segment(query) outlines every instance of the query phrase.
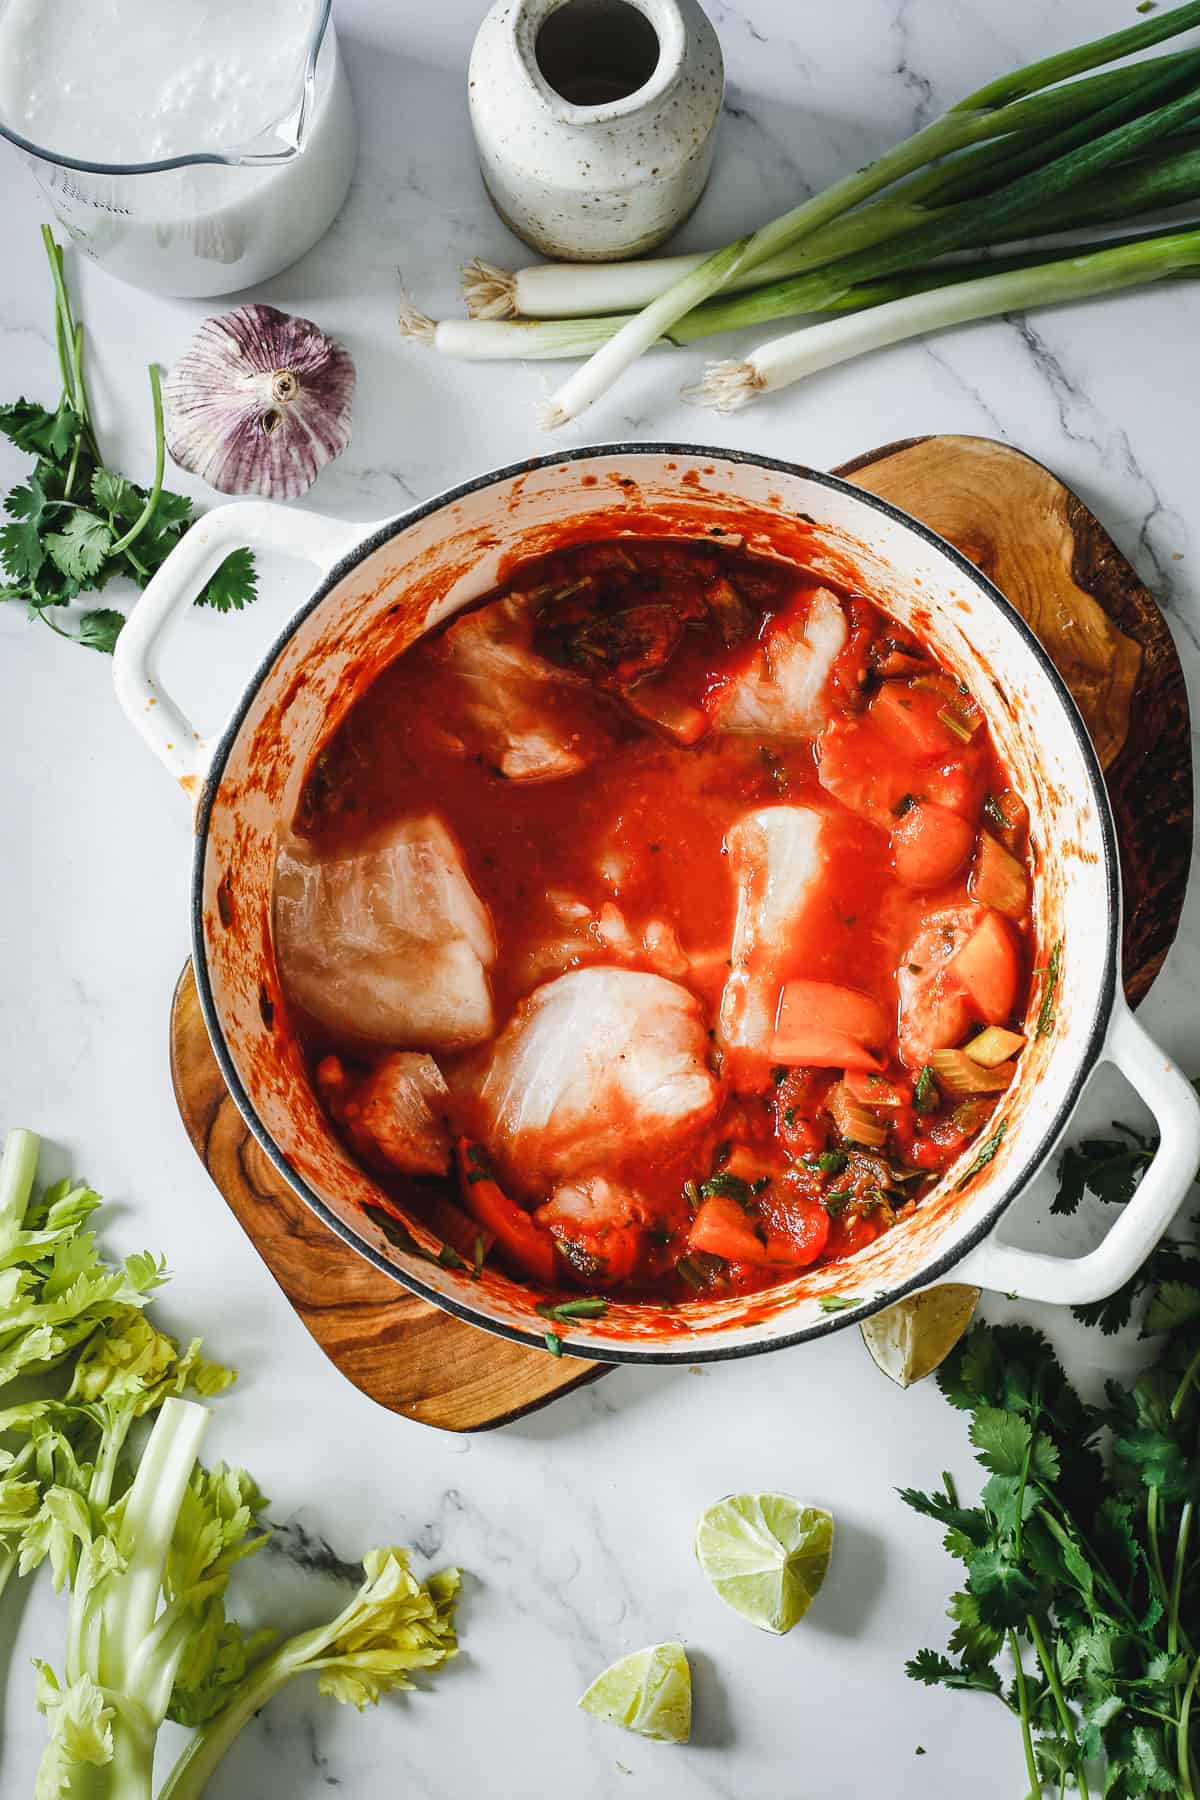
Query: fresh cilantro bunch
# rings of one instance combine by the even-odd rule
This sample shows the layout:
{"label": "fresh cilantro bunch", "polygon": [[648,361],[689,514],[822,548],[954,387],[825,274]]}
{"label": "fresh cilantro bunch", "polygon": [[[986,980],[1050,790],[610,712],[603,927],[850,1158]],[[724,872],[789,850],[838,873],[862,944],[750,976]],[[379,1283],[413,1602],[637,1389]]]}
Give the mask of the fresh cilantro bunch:
{"label": "fresh cilantro bunch", "polygon": [[[55,411],[23,398],[0,408],[0,432],[37,461],[26,483],[13,487],[3,502],[8,521],[0,530],[0,600],[25,601],[32,615],[60,634],[99,651],[112,652],[125,616],[114,607],[92,607],[81,615],[77,635],[55,622],[50,613],[122,576],[143,589],[195,518],[190,500],[163,487],[165,451],[161,389],[157,367],[150,368],[155,434],[155,473],[148,490],[105,467],[94,431],[84,373],[82,326],[75,321],[64,279],[61,249],[45,226],[42,233],[54,280],[56,336],[63,386]],[[239,609],[256,597],[256,573],[251,551],[232,551],[198,596],[197,603],[223,610]]]}
{"label": "fresh cilantro bunch", "polygon": [[196,1460],[209,1410],[183,1395],[212,1396],[233,1382],[233,1372],[202,1357],[199,1339],[182,1348],[144,1316],[145,1301],[166,1276],[162,1263],[143,1253],[111,1266],[85,1227],[100,1200],[87,1186],[60,1183],[34,1196],[38,1140],[29,1132],[11,1132],[0,1160],[0,1388],[29,1375],[41,1376],[38,1395],[0,1408],[0,1587],[15,1569],[25,1576],[47,1562],[55,1589],[69,1593],[65,1654],[58,1668],[38,1660],[37,1703],[50,1724],[34,1800],[151,1800],[155,1737],[165,1718],[198,1728],[159,1794],[159,1800],[199,1800],[210,1774],[243,1725],[295,1676],[315,1671],[323,1693],[361,1708],[453,1655],[457,1570],[417,1581],[402,1549],[391,1545],[367,1553],[362,1586],[335,1618],[276,1647],[270,1629],[247,1634],[225,1611],[230,1576],[270,1538],[260,1519],[267,1502],[246,1471]]}
{"label": "fresh cilantro bunch", "polygon": [[[1073,1786],[1087,1799],[1089,1775],[1102,1768],[1097,1792],[1116,1800],[1159,1794],[1194,1800],[1200,1795],[1200,1547],[1194,1516],[1200,1492],[1200,1247],[1194,1237],[1165,1240],[1122,1292],[1098,1307],[1075,1309],[1085,1321],[1115,1332],[1141,1304],[1141,1337],[1154,1345],[1154,1361],[1134,1382],[1108,1382],[1103,1406],[1084,1405],[1045,1339],[1029,1328],[976,1326],[942,1365],[937,1380],[950,1403],[971,1414],[970,1439],[988,1476],[977,1505],[964,1507],[948,1474],[939,1491],[903,1491],[904,1502],[945,1526],[945,1547],[967,1568],[964,1586],[950,1598],[951,1655],[924,1649],[907,1665],[910,1676],[927,1684],[979,1689],[997,1695],[1019,1719],[1031,1794]],[[1058,1211],[1073,1211],[1086,1189],[1113,1203],[1129,1199],[1154,1151],[1152,1141],[1119,1126],[1117,1138],[1089,1140],[1064,1156]],[[1008,1680],[998,1665],[1007,1652]]]}

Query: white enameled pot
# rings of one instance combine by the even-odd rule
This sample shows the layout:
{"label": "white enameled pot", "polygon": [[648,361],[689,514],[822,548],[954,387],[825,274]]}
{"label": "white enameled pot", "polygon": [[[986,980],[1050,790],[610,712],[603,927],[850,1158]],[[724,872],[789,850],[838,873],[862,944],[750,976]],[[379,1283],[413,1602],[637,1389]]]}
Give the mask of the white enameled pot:
{"label": "white enameled pot", "polygon": [[[828,475],[731,451],[635,444],[581,450],[484,475],[371,530],[257,502],[218,507],[193,527],[152,581],[118,641],[115,674],[118,696],[132,723],[196,802],[192,953],[205,1018],[223,1075],[250,1128],[279,1171],[323,1221],[385,1273],[453,1313],[512,1339],[542,1344],[539,1292],[486,1268],[480,1280],[398,1247],[368,1212],[380,1193],[331,1131],[312,1090],[272,954],[271,897],[277,835],[292,817],[310,760],[378,670],[438,621],[489,590],[515,558],[550,548],[564,528],[696,535],[722,528],[763,553],[804,551],[820,571],[861,584],[916,630],[971,687],[1030,814],[1040,851],[1034,882],[1040,946],[1063,944],[1053,1030],[1031,1039],[997,1117],[1007,1126],[990,1163],[963,1183],[979,1145],[970,1146],[914,1217],[847,1261],[804,1273],[770,1293],[676,1306],[613,1302],[604,1318],[573,1323],[564,1348],[590,1358],[651,1362],[739,1356],[817,1337],[946,1276],[1039,1300],[1076,1303],[1107,1295],[1131,1274],[1171,1221],[1200,1161],[1200,1107],[1188,1083],[1130,1014],[1118,987],[1121,903],[1115,833],[1098,763],[1071,697],[1027,626],[993,586],[955,550],[889,504]],[[318,585],[249,682],[228,726],[212,745],[182,716],[155,676],[155,644],[171,612],[194,594],[230,550],[247,544],[304,556],[321,570]],[[1004,1212],[1058,1143],[1090,1073],[1103,1061],[1115,1062],[1150,1106],[1162,1135],[1156,1157],[1100,1247],[1074,1260],[1012,1247],[996,1236]],[[862,1306],[826,1316],[819,1303],[828,1294],[863,1296]],[[414,1215],[411,1238],[431,1250],[438,1243]]]}

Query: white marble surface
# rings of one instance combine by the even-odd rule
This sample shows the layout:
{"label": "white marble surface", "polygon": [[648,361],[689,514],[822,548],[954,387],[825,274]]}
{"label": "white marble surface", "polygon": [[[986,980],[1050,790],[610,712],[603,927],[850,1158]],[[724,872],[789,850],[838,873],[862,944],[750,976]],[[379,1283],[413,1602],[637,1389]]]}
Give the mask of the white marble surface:
{"label": "white marble surface", "polygon": [[[298,1620],[333,1605],[334,1575],[299,1571],[395,1538],[468,1568],[461,1661],[431,1688],[358,1719],[298,1687],[254,1722],[209,1789],[214,1798],[398,1794],[501,1800],[553,1788],[587,1800],[633,1795],[846,1800],[865,1792],[1003,1800],[1023,1791],[1019,1744],[1007,1716],[985,1699],[925,1692],[904,1679],[903,1659],[923,1642],[943,1643],[951,1576],[935,1530],[900,1507],[894,1488],[972,1469],[961,1420],[929,1385],[902,1396],[873,1371],[852,1331],[798,1352],[694,1371],[622,1372],[501,1433],[457,1440],[386,1415],[347,1386],[307,1338],[198,1167],[171,1102],[164,1036],[171,989],[186,952],[187,808],[117,714],[106,659],[64,644],[10,607],[0,618],[0,1118],[34,1126],[111,1198],[110,1242],[164,1250],[176,1274],[161,1313],[241,1366],[241,1386],[220,1405],[209,1448],[253,1467],[286,1529],[260,1575],[274,1611]],[[571,438],[697,438],[829,466],[872,445],[931,430],[994,433],[1055,466],[1106,521],[1166,605],[1194,682],[1200,671],[1195,414],[1198,289],[1191,285],[975,327],[835,372],[732,421],[690,411],[675,395],[700,358],[650,359]],[[326,241],[261,295],[346,337],[361,369],[355,443],[312,494],[317,508],[369,520],[472,473],[544,448],[530,417],[545,371],[448,366],[397,341],[397,268],[421,305],[450,310],[462,258],[521,259],[481,192],[467,136],[463,71],[482,0],[418,7],[340,0],[338,15],[363,121],[361,162],[347,208]],[[1132,20],[1132,0],[853,0],[815,9],[777,0],[712,4],[730,82],[715,177],[684,242],[714,243],[865,159],[983,78],[1038,52]],[[733,1487],[778,1486],[832,1506],[841,1526],[834,1574],[808,1622],[784,1642],[758,1635],[724,1610],[692,1567],[689,1528],[700,1507]],[[171,363],[208,307],[141,297],[87,267],[70,271],[93,348],[93,386],[103,441],[119,464],[145,475],[150,441],[145,359]],[[673,1751],[618,1735],[572,1710],[585,1681],[616,1654],[677,1633],[695,1654],[697,1731],[691,1748]],[[38,201],[23,169],[3,161],[0,394],[57,392]],[[280,564],[253,613],[229,620],[193,613],[179,627],[166,672],[194,716],[213,725],[305,589],[302,570]],[[31,1654],[60,1654],[62,1610],[44,1585],[8,1596],[0,1620],[5,1671],[0,1793],[29,1794],[43,1728],[32,1709]],[[1144,1014],[1189,1069],[1200,1067],[1196,905]],[[1071,1366],[1087,1381],[1125,1353],[1074,1331]],[[1037,1230],[1045,1196],[1031,1198],[1017,1231]],[[15,479],[22,460],[4,449],[0,479]]]}

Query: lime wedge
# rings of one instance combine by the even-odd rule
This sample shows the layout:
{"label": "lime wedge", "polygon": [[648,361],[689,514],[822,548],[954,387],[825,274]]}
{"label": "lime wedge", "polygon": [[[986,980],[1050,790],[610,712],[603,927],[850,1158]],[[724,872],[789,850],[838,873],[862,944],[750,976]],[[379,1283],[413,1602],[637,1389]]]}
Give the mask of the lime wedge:
{"label": "lime wedge", "polygon": [[904,1389],[935,1371],[965,1333],[980,1297],[979,1288],[961,1284],[948,1284],[931,1288],[903,1300],[865,1320],[860,1328],[863,1340],[877,1367]]}
{"label": "lime wedge", "polygon": [[679,1642],[668,1642],[634,1652],[613,1663],[598,1676],[577,1703],[584,1710],[609,1723],[655,1741],[678,1744],[688,1741],[691,1721],[691,1673],[684,1648]]}
{"label": "lime wedge", "polygon": [[804,1505],[788,1494],[768,1492],[728,1496],[708,1509],[697,1523],[695,1550],[700,1567],[724,1602],[758,1628],[777,1634],[786,1633],[803,1617],[826,1577],[833,1542],[833,1519],[828,1512]]}

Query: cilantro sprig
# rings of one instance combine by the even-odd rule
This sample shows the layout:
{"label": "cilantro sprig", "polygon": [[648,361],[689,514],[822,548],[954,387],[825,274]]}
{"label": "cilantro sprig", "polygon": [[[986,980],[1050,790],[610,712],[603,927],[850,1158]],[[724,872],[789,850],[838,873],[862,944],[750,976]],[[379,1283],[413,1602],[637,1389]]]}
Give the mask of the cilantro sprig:
{"label": "cilantro sprig", "polygon": [[1109,1204],[1125,1204],[1130,1199],[1154,1154],[1154,1145],[1149,1139],[1117,1121],[1113,1121],[1112,1130],[1120,1135],[1113,1138],[1089,1138],[1065,1150],[1059,1169],[1058,1191],[1050,1209],[1053,1214],[1070,1215],[1076,1211],[1086,1191]]}
{"label": "cilantro sprig", "polygon": [[[1048,1341],[1027,1327],[976,1325],[944,1362],[936,1378],[950,1404],[970,1414],[969,1438],[987,1475],[977,1505],[963,1505],[950,1474],[932,1491],[903,1490],[905,1503],[943,1526],[945,1549],[965,1567],[965,1580],[948,1605],[954,1625],[947,1652],[923,1648],[906,1667],[922,1683],[992,1693],[1017,1715],[1031,1792],[1072,1788],[1089,1800],[1089,1779],[1103,1763],[1101,1792],[1114,1800],[1162,1794],[1193,1800],[1200,1794],[1200,1555],[1193,1524],[1200,1486],[1200,1244],[1192,1234],[1163,1241],[1123,1290],[1095,1306],[1075,1308],[1077,1318],[1112,1333],[1140,1313],[1140,1335],[1152,1348],[1152,1361],[1135,1380],[1108,1381],[1102,1404],[1086,1404],[1074,1390]],[[1086,1191],[1111,1204],[1127,1203],[1154,1151],[1153,1139],[1116,1124],[1113,1139],[1087,1139],[1063,1157],[1056,1212],[1073,1212]]]}
{"label": "cilantro sprig", "polygon": [[[85,374],[83,326],[75,319],[64,277],[62,251],[47,227],[41,228],[55,290],[55,332],[63,392],[54,411],[24,398],[0,407],[0,432],[36,462],[26,481],[12,488],[3,502],[7,522],[0,529],[0,601],[25,602],[30,614],[60,635],[107,654],[112,652],[125,619],[118,607],[92,607],[82,613],[74,632],[52,618],[52,613],[123,578],[143,589],[194,520],[192,501],[163,487],[165,445],[161,382],[156,365],[149,370],[154,422],[155,464],[151,485],[145,489],[105,465],[95,432]],[[253,553],[238,549],[225,559],[195,602],[222,611],[239,610],[257,596]]]}

